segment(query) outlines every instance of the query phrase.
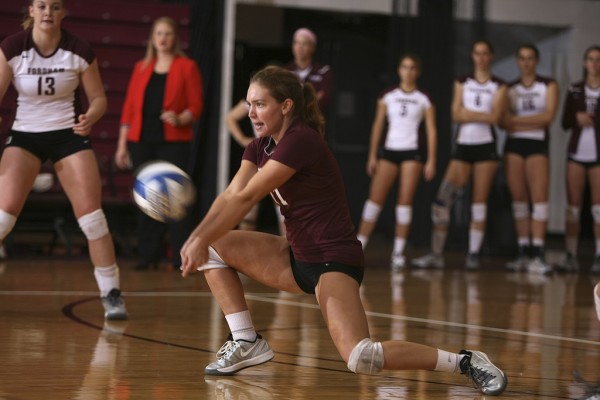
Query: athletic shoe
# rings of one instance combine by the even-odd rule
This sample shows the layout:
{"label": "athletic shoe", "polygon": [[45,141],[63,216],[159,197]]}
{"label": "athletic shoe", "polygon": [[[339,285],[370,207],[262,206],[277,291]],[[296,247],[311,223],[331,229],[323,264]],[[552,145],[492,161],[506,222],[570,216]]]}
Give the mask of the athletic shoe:
{"label": "athletic shoe", "polygon": [[210,364],[205,368],[205,374],[210,375],[232,375],[242,369],[264,363],[272,359],[274,355],[267,342],[259,334],[253,343],[243,340],[228,340],[216,354],[217,361]]}
{"label": "athletic shoe", "polygon": [[514,260],[506,263],[506,268],[511,271],[516,272],[524,271],[531,260],[527,256],[523,255],[519,256]]}
{"label": "athletic shoe", "polygon": [[527,265],[527,272],[536,274],[540,274],[544,275],[551,274],[553,270],[552,266],[547,263],[540,257],[534,257]]}
{"label": "athletic shoe", "polygon": [[113,288],[106,297],[101,297],[102,304],[105,310],[104,318],[108,320],[128,320],[128,315],[123,298],[119,289]]}
{"label": "athletic shoe", "polygon": [[591,267],[590,272],[594,274],[600,274],[600,255],[596,255],[594,262]]}
{"label": "athletic shoe", "polygon": [[593,385],[583,379],[580,374],[577,370],[573,370],[572,374],[577,382],[582,384],[585,388],[586,394],[582,397],[577,400],[600,400],[600,384]]}
{"label": "athletic shoe", "polygon": [[484,395],[499,395],[504,391],[507,385],[507,378],[503,372],[491,362],[485,353],[479,351],[463,350],[458,354],[465,355],[460,362],[461,373],[467,376],[472,383],[474,387],[479,389]]}
{"label": "athletic shoe", "polygon": [[411,263],[412,266],[420,268],[427,268],[431,267],[436,268],[443,268],[445,265],[444,258],[438,254],[431,253],[426,255],[412,260]]}
{"label": "athletic shoe", "polygon": [[402,254],[398,253],[392,253],[391,259],[391,263],[390,264],[393,271],[399,271],[403,269],[405,267],[406,263],[405,257]]}
{"label": "athletic shoe", "polygon": [[579,269],[579,265],[576,258],[573,254],[567,252],[565,258],[562,263],[557,268],[560,272],[573,273],[577,272]]}
{"label": "athletic shoe", "polygon": [[477,254],[473,253],[469,253],[466,258],[465,261],[465,269],[470,270],[475,270],[479,268],[480,267],[479,258]]}

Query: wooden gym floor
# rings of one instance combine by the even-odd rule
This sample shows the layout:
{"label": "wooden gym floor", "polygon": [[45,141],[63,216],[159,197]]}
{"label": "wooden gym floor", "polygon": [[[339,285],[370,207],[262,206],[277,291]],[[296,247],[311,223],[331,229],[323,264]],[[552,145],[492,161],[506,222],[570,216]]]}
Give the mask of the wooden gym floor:
{"label": "wooden gym floor", "polygon": [[[256,327],[272,346],[276,356],[271,362],[241,371],[235,377],[204,377],[202,368],[211,361],[227,336],[227,326],[201,275],[183,280],[178,272],[165,270],[133,271],[133,260],[121,260],[121,279],[131,320],[105,324],[90,264],[86,257],[17,257],[0,264],[0,400],[45,399],[212,399],[484,399],[462,376],[424,371],[410,372],[385,372],[377,376],[356,376],[349,372],[334,348],[312,296],[282,294],[245,279],[248,301]],[[598,278],[587,273],[587,266],[577,275],[532,276],[525,273],[511,273],[503,271],[504,258],[484,258],[482,271],[468,273],[462,269],[463,253],[448,254],[446,270],[408,270],[397,274],[389,273],[386,250],[367,252],[368,265],[362,292],[374,339],[393,338],[414,341],[453,351],[467,348],[484,350],[509,376],[509,385],[502,398],[533,399],[575,399],[584,395],[584,386],[573,378],[572,371],[577,369],[586,380],[596,382],[600,377],[600,326],[593,309],[592,288]]]}

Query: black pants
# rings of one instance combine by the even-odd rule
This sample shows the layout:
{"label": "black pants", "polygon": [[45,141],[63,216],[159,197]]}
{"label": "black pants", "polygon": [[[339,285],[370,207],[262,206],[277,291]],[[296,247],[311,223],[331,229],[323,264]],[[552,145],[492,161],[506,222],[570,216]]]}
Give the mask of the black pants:
{"label": "black pants", "polygon": [[[138,244],[138,255],[140,264],[151,264],[159,261],[163,256],[163,241],[168,231],[169,242],[172,254],[171,259],[175,268],[181,266],[180,250],[194,228],[194,220],[193,215],[189,215],[179,222],[167,224],[155,220],[138,210],[137,222]],[[145,142],[141,141],[137,143],[128,142],[128,148],[134,170],[144,163],[157,160],[169,161],[188,173],[191,150],[191,142]]]}

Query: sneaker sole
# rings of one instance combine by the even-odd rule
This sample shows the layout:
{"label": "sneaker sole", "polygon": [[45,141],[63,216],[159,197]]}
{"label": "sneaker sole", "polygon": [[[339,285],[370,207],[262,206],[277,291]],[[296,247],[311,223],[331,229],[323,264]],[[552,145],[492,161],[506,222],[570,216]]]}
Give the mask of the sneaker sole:
{"label": "sneaker sole", "polygon": [[124,314],[120,313],[118,314],[105,314],[105,319],[108,320],[128,320],[128,314]]}
{"label": "sneaker sole", "polygon": [[216,375],[225,376],[232,375],[241,370],[250,367],[258,365],[269,361],[274,358],[274,354],[271,349],[269,351],[251,359],[245,360],[234,365],[228,367],[217,369],[208,369],[206,367],[204,371],[206,375]]}
{"label": "sneaker sole", "polygon": [[508,379],[504,372],[489,360],[489,357],[484,353],[477,351],[470,351],[473,353],[478,353],[478,356],[483,359],[488,363],[495,366],[502,376],[503,380],[503,386],[500,388],[494,391],[486,391],[482,388],[480,388],[481,392],[486,395],[495,396],[500,395],[506,388],[508,383]]}

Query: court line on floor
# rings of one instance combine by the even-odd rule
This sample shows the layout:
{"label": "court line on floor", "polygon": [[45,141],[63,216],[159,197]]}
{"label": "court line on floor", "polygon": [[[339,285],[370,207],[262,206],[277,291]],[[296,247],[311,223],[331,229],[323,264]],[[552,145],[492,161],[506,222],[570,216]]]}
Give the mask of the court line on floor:
{"label": "court line on floor", "polygon": [[[528,337],[558,341],[600,346],[600,341],[575,338],[509,329],[489,327],[485,326],[455,322],[397,315],[370,311],[366,311],[367,316],[389,319],[452,327],[478,330],[497,333],[511,334]],[[14,291],[0,290],[0,295],[33,296],[98,296],[98,291]],[[275,304],[280,304],[298,307],[319,310],[319,305],[285,299],[275,298],[272,296],[278,296],[278,293],[264,294],[259,295],[250,293],[246,293],[245,297],[250,300],[258,301]],[[122,292],[125,297],[212,297],[211,292],[149,292]],[[291,297],[296,296],[291,293]]]}

